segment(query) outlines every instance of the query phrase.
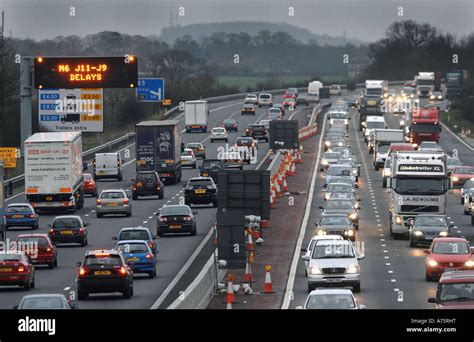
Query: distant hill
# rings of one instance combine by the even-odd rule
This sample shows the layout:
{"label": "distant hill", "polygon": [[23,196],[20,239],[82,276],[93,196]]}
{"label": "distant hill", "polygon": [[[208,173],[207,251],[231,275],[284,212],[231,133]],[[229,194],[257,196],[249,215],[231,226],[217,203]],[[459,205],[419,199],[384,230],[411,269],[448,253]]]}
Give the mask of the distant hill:
{"label": "distant hill", "polygon": [[190,35],[196,40],[201,37],[211,36],[214,32],[237,33],[245,32],[252,36],[263,30],[267,30],[271,32],[283,31],[288,33],[301,42],[305,43],[311,40],[317,41],[321,46],[328,45],[336,46],[345,45],[345,43],[350,43],[356,46],[359,46],[365,43],[357,39],[351,38],[344,39],[342,36],[333,37],[326,34],[316,34],[306,29],[285,23],[270,23],[238,21],[238,22],[211,23],[201,24],[195,24],[180,26],[166,27],[162,28],[160,38],[169,43],[173,43],[177,38],[186,35]]}

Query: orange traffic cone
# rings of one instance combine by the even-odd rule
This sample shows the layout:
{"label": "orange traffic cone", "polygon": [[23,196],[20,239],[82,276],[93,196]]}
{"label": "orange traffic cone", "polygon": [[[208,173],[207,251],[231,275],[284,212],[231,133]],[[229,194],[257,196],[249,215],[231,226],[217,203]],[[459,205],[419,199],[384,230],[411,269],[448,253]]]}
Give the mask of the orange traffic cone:
{"label": "orange traffic cone", "polygon": [[279,184],[277,183],[279,182],[276,182],[275,187],[276,198],[280,198],[281,196],[281,189]]}
{"label": "orange traffic cone", "polygon": [[269,221],[267,220],[261,220],[260,227],[263,228],[269,228]]}
{"label": "orange traffic cone", "polygon": [[275,293],[273,290],[271,276],[270,272],[272,268],[271,269],[271,265],[266,265],[265,268],[266,273],[265,277],[265,281],[263,293]]}
{"label": "orange traffic cone", "polygon": [[247,251],[254,251],[254,245],[251,231],[249,230],[247,230]]}
{"label": "orange traffic cone", "polygon": [[228,285],[226,299],[227,305],[227,309],[232,309],[232,303],[234,302],[235,298],[233,286],[233,283],[232,283],[235,278],[235,276],[231,274],[229,274],[228,279]]}
{"label": "orange traffic cone", "polygon": [[296,172],[295,164],[293,162],[291,163],[290,172],[290,176],[295,176]]}
{"label": "orange traffic cone", "polygon": [[252,274],[251,265],[248,259],[247,261],[244,276],[243,280],[244,282],[245,283],[249,283],[249,285],[252,281]]}
{"label": "orange traffic cone", "polygon": [[288,190],[288,186],[286,180],[286,178],[283,182],[282,191],[285,192]]}
{"label": "orange traffic cone", "polygon": [[275,209],[274,197],[271,195],[270,196],[270,209]]}

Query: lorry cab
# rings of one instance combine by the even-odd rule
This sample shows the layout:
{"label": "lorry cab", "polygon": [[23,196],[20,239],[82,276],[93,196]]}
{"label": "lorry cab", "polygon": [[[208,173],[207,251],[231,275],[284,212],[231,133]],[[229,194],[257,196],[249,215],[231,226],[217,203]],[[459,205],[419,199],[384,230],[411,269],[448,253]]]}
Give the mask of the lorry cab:
{"label": "lorry cab", "polygon": [[123,165],[121,156],[119,152],[115,153],[96,153],[93,161],[94,177],[96,180],[102,178],[115,178],[119,181],[122,181],[123,169]]}

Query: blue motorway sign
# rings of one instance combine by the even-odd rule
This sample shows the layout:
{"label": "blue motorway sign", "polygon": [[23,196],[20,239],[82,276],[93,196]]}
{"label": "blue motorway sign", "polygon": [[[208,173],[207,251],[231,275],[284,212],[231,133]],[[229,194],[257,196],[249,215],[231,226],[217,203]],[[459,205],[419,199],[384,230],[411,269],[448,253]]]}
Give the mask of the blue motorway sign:
{"label": "blue motorway sign", "polygon": [[137,101],[142,102],[161,102],[165,98],[164,93],[164,86],[165,80],[162,78],[138,78],[138,84],[136,90],[136,95]]}

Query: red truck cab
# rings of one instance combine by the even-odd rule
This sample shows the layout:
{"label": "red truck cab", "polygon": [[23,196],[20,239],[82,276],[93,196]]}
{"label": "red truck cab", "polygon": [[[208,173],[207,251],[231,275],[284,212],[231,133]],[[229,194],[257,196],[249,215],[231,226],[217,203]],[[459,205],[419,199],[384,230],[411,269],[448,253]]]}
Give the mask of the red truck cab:
{"label": "red truck cab", "polygon": [[439,114],[439,109],[434,108],[426,109],[418,108],[413,110],[413,111],[410,129],[410,139],[413,144],[417,144],[418,146],[424,141],[432,141],[439,142],[441,128]]}

